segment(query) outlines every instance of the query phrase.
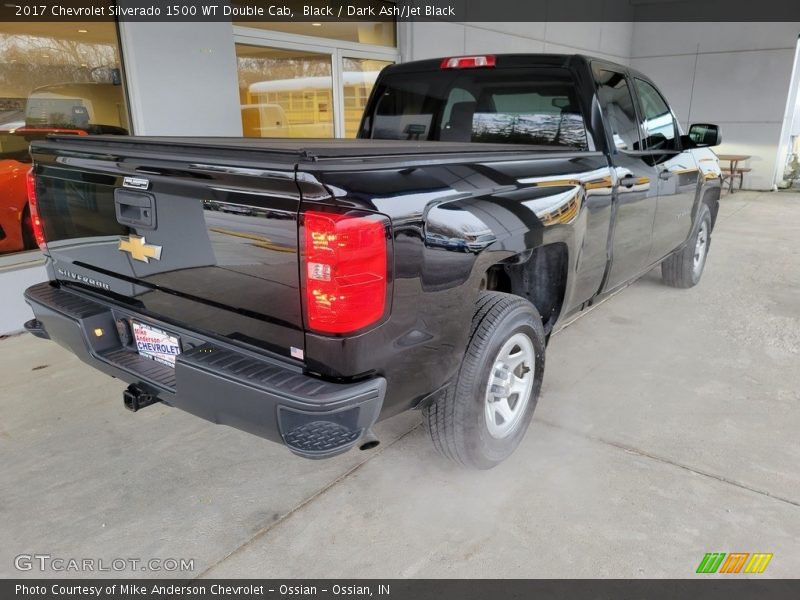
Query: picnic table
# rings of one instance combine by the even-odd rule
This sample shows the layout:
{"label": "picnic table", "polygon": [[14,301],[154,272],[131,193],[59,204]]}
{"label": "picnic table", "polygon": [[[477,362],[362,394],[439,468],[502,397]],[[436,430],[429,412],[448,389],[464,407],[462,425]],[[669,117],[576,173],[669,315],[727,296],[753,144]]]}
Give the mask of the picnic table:
{"label": "picnic table", "polygon": [[729,193],[734,193],[734,179],[738,174],[739,178],[739,189],[741,189],[743,184],[743,179],[744,173],[750,172],[752,169],[745,167],[739,167],[738,164],[751,158],[751,155],[719,154],[717,154],[719,161],[729,161],[729,167],[722,167],[723,175],[723,186],[725,178],[729,180]]}

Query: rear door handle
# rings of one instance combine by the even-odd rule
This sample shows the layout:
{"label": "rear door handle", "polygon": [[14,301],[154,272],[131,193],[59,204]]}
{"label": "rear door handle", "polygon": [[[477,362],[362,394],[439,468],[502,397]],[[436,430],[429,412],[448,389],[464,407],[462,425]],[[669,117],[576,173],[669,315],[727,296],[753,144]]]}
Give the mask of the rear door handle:
{"label": "rear door handle", "polygon": [[636,183],[636,179],[633,174],[629,173],[622,177],[620,181],[620,185],[627,188],[632,188]]}
{"label": "rear door handle", "polygon": [[668,180],[673,177],[674,173],[666,169],[659,172],[659,178],[663,180]]}

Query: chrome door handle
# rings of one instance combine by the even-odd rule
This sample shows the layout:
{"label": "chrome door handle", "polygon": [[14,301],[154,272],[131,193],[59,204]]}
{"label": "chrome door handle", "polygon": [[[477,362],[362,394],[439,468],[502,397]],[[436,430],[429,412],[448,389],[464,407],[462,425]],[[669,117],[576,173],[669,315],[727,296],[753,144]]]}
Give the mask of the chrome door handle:
{"label": "chrome door handle", "polygon": [[663,180],[668,180],[672,177],[673,177],[674,173],[666,169],[659,172],[659,178]]}
{"label": "chrome door handle", "polygon": [[627,188],[632,188],[636,183],[636,179],[633,174],[629,173],[620,179],[620,185]]}

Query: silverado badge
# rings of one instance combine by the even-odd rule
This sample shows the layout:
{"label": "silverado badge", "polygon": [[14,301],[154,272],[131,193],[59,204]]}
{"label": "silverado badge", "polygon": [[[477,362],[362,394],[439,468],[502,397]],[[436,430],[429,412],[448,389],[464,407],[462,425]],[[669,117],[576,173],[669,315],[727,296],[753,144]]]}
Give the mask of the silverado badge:
{"label": "silverado badge", "polygon": [[131,257],[136,260],[148,263],[150,258],[157,260],[161,259],[162,246],[147,244],[145,238],[134,235],[131,235],[127,238],[120,239],[118,250],[130,253]]}

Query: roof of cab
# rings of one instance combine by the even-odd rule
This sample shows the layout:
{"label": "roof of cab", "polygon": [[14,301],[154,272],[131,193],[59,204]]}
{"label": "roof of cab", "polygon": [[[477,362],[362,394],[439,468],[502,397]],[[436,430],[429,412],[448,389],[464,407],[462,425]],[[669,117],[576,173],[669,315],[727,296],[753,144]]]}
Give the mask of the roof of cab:
{"label": "roof of cab", "polygon": [[[534,53],[526,54],[510,54],[478,53],[464,56],[485,55],[493,55],[496,60],[496,68],[527,67],[536,66],[559,67],[570,67],[579,64],[586,65],[593,61],[600,61],[608,65],[621,69],[627,70],[627,67],[596,57],[579,54],[538,54]],[[434,71],[440,70],[443,59],[448,57],[441,57],[433,59],[428,59],[395,64],[384,69],[383,74],[409,72]]]}

